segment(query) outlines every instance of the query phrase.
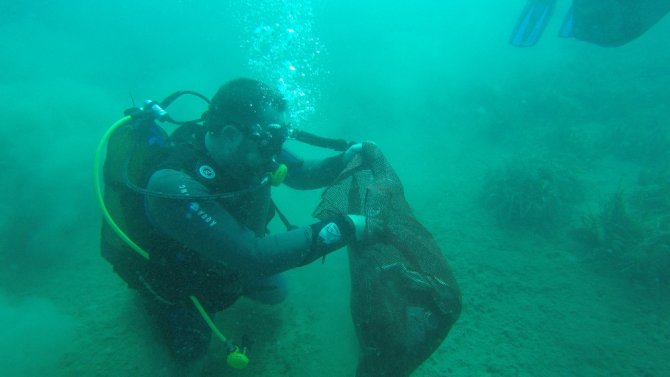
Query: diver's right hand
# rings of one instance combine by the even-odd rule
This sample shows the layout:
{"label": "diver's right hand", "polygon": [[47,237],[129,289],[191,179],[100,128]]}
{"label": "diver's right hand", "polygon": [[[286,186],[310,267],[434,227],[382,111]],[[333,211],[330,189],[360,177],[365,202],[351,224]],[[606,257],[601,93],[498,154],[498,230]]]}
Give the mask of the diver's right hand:
{"label": "diver's right hand", "polygon": [[315,249],[324,249],[337,248],[353,242],[372,242],[380,239],[385,230],[384,222],[376,218],[368,218],[362,215],[350,214],[347,215],[337,214],[311,225]]}
{"label": "diver's right hand", "polygon": [[358,242],[371,242],[381,239],[386,230],[384,222],[378,218],[372,217],[368,217],[361,215],[350,214],[346,216],[350,219],[354,226],[355,232],[355,240]]}

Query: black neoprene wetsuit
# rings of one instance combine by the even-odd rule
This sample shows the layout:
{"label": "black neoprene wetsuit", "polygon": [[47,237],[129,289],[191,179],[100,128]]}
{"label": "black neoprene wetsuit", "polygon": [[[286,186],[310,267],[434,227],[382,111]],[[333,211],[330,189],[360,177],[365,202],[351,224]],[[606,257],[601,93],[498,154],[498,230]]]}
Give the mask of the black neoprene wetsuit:
{"label": "black neoprene wetsuit", "polygon": [[[162,333],[173,356],[181,362],[190,362],[207,352],[211,331],[188,297],[192,295],[198,298],[207,313],[211,315],[231,305],[242,295],[266,304],[280,303],[286,293],[285,283],[280,273],[312,261],[343,246],[353,238],[353,224],[344,224],[345,216],[335,214],[332,221],[321,221],[285,232],[269,235],[265,227],[276,211],[271,199],[271,185],[260,183],[265,173],[251,174],[242,181],[226,174],[204,153],[203,138],[195,138],[193,142],[173,146],[158,160],[146,166],[147,171],[136,182],[147,182],[146,193],[132,190],[121,184],[108,184],[109,203],[117,218],[124,220],[126,232],[151,255],[148,261],[138,256],[116,236],[109,226],[103,224],[101,243],[102,255],[113,264],[115,270],[130,286],[139,292],[148,311]],[[334,181],[345,165],[343,154],[320,160],[304,161],[283,150],[272,165],[283,163],[288,166],[288,174],[284,182],[288,186],[299,189],[314,189],[326,186]],[[328,243],[317,237],[331,223],[335,223],[342,232],[341,240]],[[231,192],[238,194],[213,199],[210,195]]]}
{"label": "black neoprene wetsuit", "polygon": [[[209,262],[218,264],[226,270],[235,272],[242,281],[251,281],[270,276],[307,263],[342,246],[343,244],[326,247],[314,244],[313,226],[304,226],[285,232],[274,234],[266,234],[266,226],[273,208],[270,198],[270,185],[259,186],[262,176],[252,177],[248,182],[237,182],[216,169],[214,164],[203,157],[194,160],[195,166],[178,169],[159,169],[150,176],[147,189],[152,192],[179,195],[198,196],[214,194],[217,188],[224,191],[240,190],[245,188],[257,186],[248,192],[219,200],[178,200],[147,195],[145,203],[147,217],[161,233],[193,251]],[[277,162],[286,162],[289,167],[285,184],[293,188],[308,189],[323,187],[334,180],[344,166],[342,154],[321,160],[303,161],[283,150]],[[202,173],[204,166],[206,173]]]}

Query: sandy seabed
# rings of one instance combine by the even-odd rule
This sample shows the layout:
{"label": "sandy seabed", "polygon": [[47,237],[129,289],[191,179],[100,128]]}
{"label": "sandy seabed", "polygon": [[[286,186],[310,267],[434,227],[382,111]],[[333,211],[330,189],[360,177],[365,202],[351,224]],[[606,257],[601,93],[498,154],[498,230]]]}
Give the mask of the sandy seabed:
{"label": "sandy seabed", "polygon": [[[437,202],[414,186],[405,187],[418,218],[431,230],[444,251],[461,286],[464,305],[462,315],[441,347],[412,376],[669,376],[670,324],[668,295],[634,283],[617,274],[594,268],[566,237],[547,237],[530,234],[514,234],[498,229],[467,189],[475,180],[464,172],[443,191]],[[15,324],[9,334],[14,337],[3,345],[8,376],[311,376],[338,377],[355,375],[357,344],[348,310],[349,282],[346,252],[329,255],[324,264],[318,263],[288,273],[291,295],[283,304],[268,307],[243,299],[215,319],[225,334],[233,339],[250,339],[250,366],[241,372],[226,367],[223,344],[213,340],[208,357],[194,370],[182,370],[172,362],[136,298],[98,254],[94,235],[81,245],[82,252],[32,285],[12,287],[22,298],[10,299],[14,311],[2,314]]]}

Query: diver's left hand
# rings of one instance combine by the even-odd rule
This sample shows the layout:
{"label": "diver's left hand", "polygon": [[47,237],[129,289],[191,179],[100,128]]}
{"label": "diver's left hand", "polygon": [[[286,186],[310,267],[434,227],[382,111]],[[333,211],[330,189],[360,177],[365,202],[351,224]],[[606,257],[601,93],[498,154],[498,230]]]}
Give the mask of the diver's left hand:
{"label": "diver's left hand", "polygon": [[362,143],[357,143],[352,145],[344,152],[343,157],[344,164],[347,165],[354,159],[354,157],[362,152]]}

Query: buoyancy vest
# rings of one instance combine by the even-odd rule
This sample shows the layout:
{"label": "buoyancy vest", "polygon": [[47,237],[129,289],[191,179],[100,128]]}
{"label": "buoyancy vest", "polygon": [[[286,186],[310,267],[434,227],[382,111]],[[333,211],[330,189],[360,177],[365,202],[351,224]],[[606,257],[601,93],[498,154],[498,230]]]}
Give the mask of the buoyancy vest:
{"label": "buoyancy vest", "polygon": [[[105,180],[105,202],[110,212],[128,236],[149,253],[150,259],[146,260],[129,248],[109,227],[104,220],[101,235],[101,253],[130,287],[155,295],[158,299],[168,302],[187,301],[190,295],[197,294],[207,310],[218,311],[230,305],[243,293],[237,273],[226,270],[219,264],[203,259],[199,254],[176,241],[156,228],[149,219],[145,211],[146,194],[130,186],[145,188],[150,177],[156,170],[169,169],[181,171],[198,181],[212,193],[230,192],[244,189],[226,177],[203,151],[200,133],[187,130],[176,130],[170,138],[155,122],[142,122],[115,134],[110,138],[107,157],[104,168]],[[273,213],[268,185],[259,185],[238,195],[206,200],[216,200],[225,208],[243,225],[251,229],[260,237],[265,233],[266,226]],[[170,200],[184,200],[182,197]]]}
{"label": "buoyancy vest", "polygon": [[243,226],[253,231],[257,237],[261,237],[267,233],[267,224],[274,215],[274,207],[271,200],[270,185],[260,183],[265,174],[259,174],[242,181],[236,180],[229,176],[226,171],[221,170],[204,150],[204,135],[198,132],[191,137],[187,138],[188,142],[180,142],[171,144],[170,151],[153,170],[169,169],[183,172],[204,186],[212,194],[212,198],[202,200],[215,200],[222,206]]}

